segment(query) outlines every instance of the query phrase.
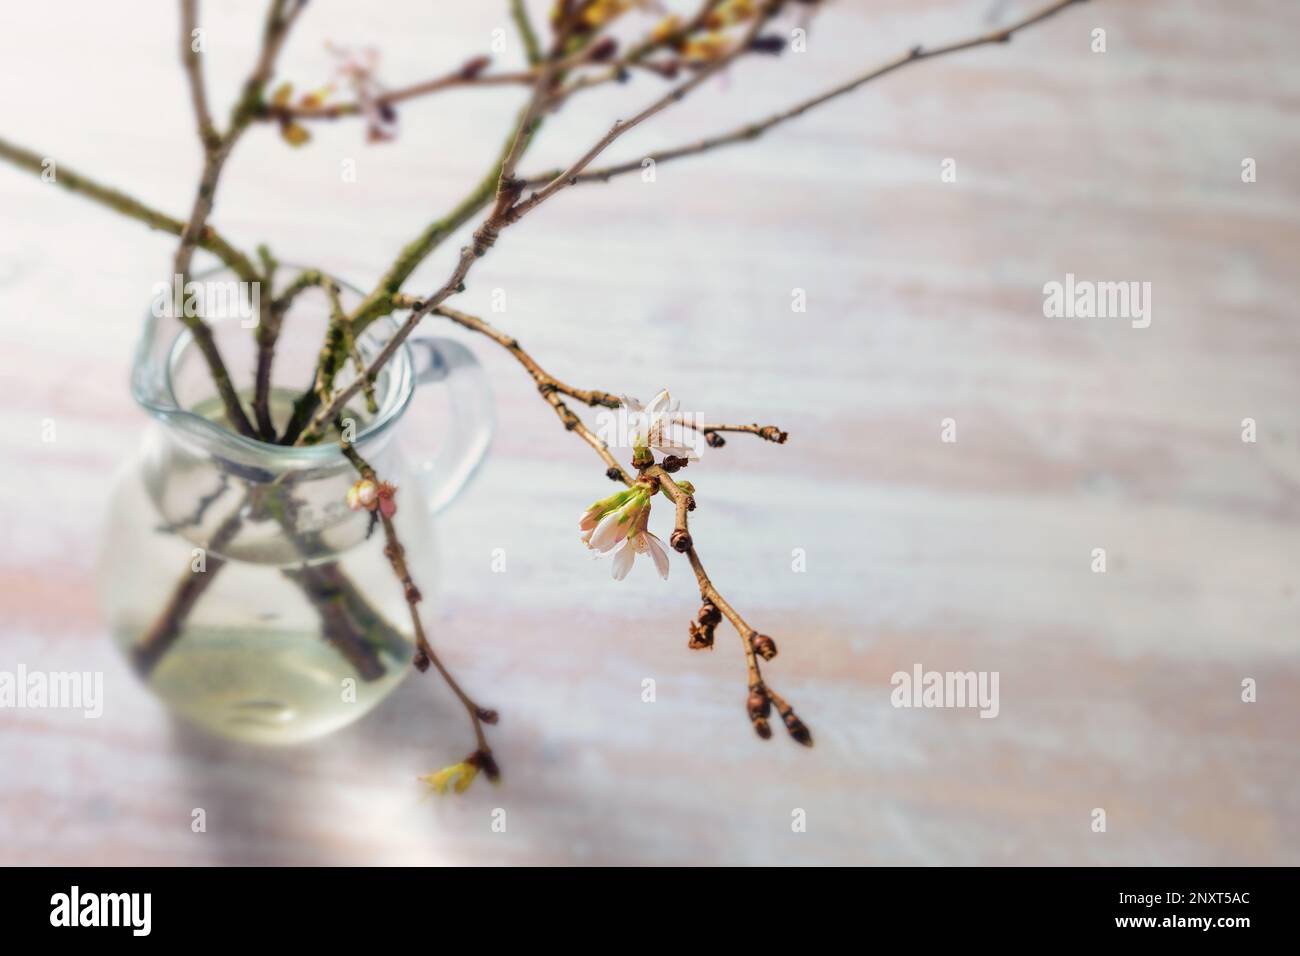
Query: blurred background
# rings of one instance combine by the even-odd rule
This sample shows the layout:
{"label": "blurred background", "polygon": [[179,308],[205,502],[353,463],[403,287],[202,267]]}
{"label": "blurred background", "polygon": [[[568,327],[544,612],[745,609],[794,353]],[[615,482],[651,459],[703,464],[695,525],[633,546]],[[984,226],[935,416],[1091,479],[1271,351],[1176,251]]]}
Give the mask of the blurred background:
{"label": "blurred background", "polygon": [[[707,420],[774,422],[791,433],[784,447],[736,437],[695,466],[694,538],[719,590],[782,650],[765,672],[814,730],[815,749],[757,739],[747,723],[741,648],[722,628],[712,653],[685,648],[697,594],[684,561],[665,584],[642,566],[620,584],[575,541],[577,514],[610,486],[591,451],[565,433],[508,354],[465,335],[495,379],[500,431],[478,479],[441,520],[437,599],[424,606],[437,645],[478,698],[503,712],[493,738],[506,780],[455,799],[426,798],[415,778],[464,752],[463,714],[433,680],[411,679],[366,718],[324,741],[272,751],[212,739],[171,721],[109,642],[97,603],[95,561],[112,474],[133,456],[148,422],[128,396],[127,368],[155,283],[169,275],[174,241],[0,163],[0,365],[8,410],[0,483],[0,666],[104,672],[105,713],[0,710],[0,864],[361,864],[645,863],[932,864],[1294,864],[1300,861],[1300,657],[1300,332],[1295,308],[1300,287],[1300,8],[1291,2],[1094,2],[1075,7],[1001,45],[912,65],[748,144],[564,193],[504,236],[453,304],[493,318],[563,380],[648,397],[662,385]],[[244,249],[266,240],[283,260],[316,264],[368,287],[402,246],[481,178],[526,94],[503,88],[455,91],[404,105],[396,142],[367,145],[360,122],[316,123],[311,144],[291,150],[269,124],[252,129],[228,163],[213,222]],[[0,13],[0,135],[183,216],[201,160],[177,54],[175,5],[132,2],[4,5]],[[951,41],[1008,23],[1037,5],[1005,0],[839,0],[808,23],[807,52],[749,58],[617,144],[607,158],[631,159],[773,113],[915,45]],[[440,75],[504,38],[499,67],[523,62],[504,2],[311,2],[276,73],[304,91],[330,78],[329,42],[381,50],[379,75],[393,87]],[[663,85],[643,75],[628,85],[589,93],[547,124],[523,171],[566,164]],[[262,3],[228,0],[206,8],[208,90],[222,118],[255,55]],[[1151,323],[1043,317],[1043,285],[1065,278],[1151,282]],[[892,707],[890,676],[915,667],[1000,674],[1000,713]],[[457,254],[453,240],[422,266],[407,289],[435,289]],[[357,182],[339,183],[340,158],[356,159]],[[493,549],[506,549],[508,573],[492,573]],[[491,314],[492,290],[506,291],[507,311]],[[506,833],[490,830],[495,808],[508,812]]]}

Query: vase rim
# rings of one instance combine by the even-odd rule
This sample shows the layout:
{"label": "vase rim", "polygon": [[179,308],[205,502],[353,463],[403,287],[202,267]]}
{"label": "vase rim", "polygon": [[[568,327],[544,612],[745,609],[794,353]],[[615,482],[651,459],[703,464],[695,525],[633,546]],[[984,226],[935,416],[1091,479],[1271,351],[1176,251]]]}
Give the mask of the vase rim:
{"label": "vase rim", "polygon": [[[246,437],[184,406],[177,398],[173,373],[179,359],[194,343],[193,333],[184,325],[160,348],[160,317],[150,310],[135,352],[132,369],[132,394],[137,404],[168,428],[178,430],[204,446],[249,464],[273,460],[278,467],[316,467],[345,461],[340,450],[334,442],[313,445],[289,446]],[[388,382],[378,412],[365,423],[352,442],[353,446],[372,445],[399,419],[409,405],[414,389],[413,361],[409,347],[405,341],[384,368]],[[400,327],[391,316],[382,316],[367,328],[364,336],[382,343]],[[190,281],[209,281],[218,275],[236,275],[225,265],[195,273]],[[332,276],[343,291],[359,297],[364,294],[354,286]],[[207,320],[215,329],[228,319]],[[289,269],[302,269],[292,263],[281,264]]]}

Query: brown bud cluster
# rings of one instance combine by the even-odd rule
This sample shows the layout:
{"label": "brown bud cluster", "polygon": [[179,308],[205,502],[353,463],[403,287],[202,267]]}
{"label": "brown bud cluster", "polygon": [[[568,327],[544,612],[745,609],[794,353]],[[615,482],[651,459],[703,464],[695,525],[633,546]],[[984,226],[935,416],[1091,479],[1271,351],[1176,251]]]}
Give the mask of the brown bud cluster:
{"label": "brown bud cluster", "polygon": [[675,529],[670,536],[670,544],[678,553],[685,553],[691,549],[693,544],[690,533],[683,529]]}
{"label": "brown bud cluster", "polygon": [[767,661],[772,660],[777,654],[777,648],[773,639],[767,635],[761,634],[756,634],[751,637],[751,645],[755,653]]}
{"label": "brown bud cluster", "polygon": [[493,709],[481,707],[477,707],[476,712],[478,719],[484,723],[491,725],[495,725],[498,721],[499,715],[497,711]]}
{"label": "brown bud cluster", "polygon": [[689,628],[690,637],[688,647],[693,650],[704,649],[712,649],[714,642],[714,632],[721,619],[721,614],[718,608],[710,602],[706,601],[701,607],[697,616],[697,620],[690,623]]}
{"label": "brown bud cluster", "polygon": [[423,648],[417,648],[413,660],[413,665],[419,672],[423,673],[427,671],[430,666],[430,660]]}
{"label": "brown bud cluster", "polygon": [[709,446],[715,448],[721,448],[726,444],[726,440],[720,433],[713,431],[705,431],[705,437],[706,441]]}
{"label": "brown bud cluster", "polygon": [[667,455],[662,461],[661,466],[666,473],[674,473],[686,467],[689,463],[689,459],[671,455]]}

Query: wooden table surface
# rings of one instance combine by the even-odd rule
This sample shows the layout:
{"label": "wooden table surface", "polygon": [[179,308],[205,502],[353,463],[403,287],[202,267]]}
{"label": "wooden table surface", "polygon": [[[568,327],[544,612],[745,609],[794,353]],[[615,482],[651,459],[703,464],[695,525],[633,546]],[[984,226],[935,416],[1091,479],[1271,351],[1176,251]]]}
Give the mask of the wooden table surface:
{"label": "wooden table surface", "polygon": [[[1300,7],[1290,2],[1099,2],[1070,10],[1012,42],[913,66],[745,146],[564,194],[507,235],[475,271],[462,307],[489,314],[493,289],[508,294],[500,321],[561,378],[647,396],[663,384],[708,419],[775,421],[792,434],[785,448],[737,438],[693,467],[696,543],[722,591],[783,650],[767,671],[815,730],[815,750],[755,739],[744,716],[743,664],[732,633],[710,654],[685,649],[696,595],[683,561],[665,585],[642,566],[620,585],[575,542],[576,514],[609,486],[591,452],[566,435],[510,357],[466,336],[496,380],[500,432],[480,477],[440,522],[439,600],[425,606],[437,640],[470,687],[504,714],[493,736],[507,777],[455,800],[427,799],[414,778],[464,751],[463,715],[433,681],[412,679],[364,720],[326,740],[284,751],[222,743],[171,722],[110,645],[98,607],[95,566],[111,474],[131,460],[147,422],[126,391],[128,362],[153,283],[167,274],[174,242],[0,164],[0,365],[8,410],[0,482],[0,669],[102,670],[107,701],[98,721],[61,711],[0,711],[0,863],[896,863],[1274,864],[1299,862],[1300,374]],[[233,239],[370,284],[397,248],[481,176],[521,98],[518,89],[444,94],[403,109],[398,143],[367,147],[355,122],[316,127],[312,145],[290,151],[268,127],[253,130],[231,160],[214,220]],[[0,12],[0,133],[181,214],[199,164],[168,4],[5,4]],[[807,52],[747,63],[614,147],[620,160],[761,116],[920,42],[940,42],[1010,21],[1026,3],[841,0],[811,25]],[[306,88],[327,75],[326,40],[379,46],[389,83],[413,82],[450,68],[506,30],[505,64],[519,56],[503,3],[317,1],[284,55],[281,74]],[[1042,285],[1065,276],[1152,283],[1152,322],[1043,318]],[[891,707],[891,674],[924,668],[1000,673],[1000,715]],[[550,124],[527,169],[570,159],[658,86],[641,77],[629,89],[594,95]],[[253,53],[260,2],[209,3],[209,86],[222,114]],[[455,241],[419,269],[410,289],[432,289],[451,266]],[[357,183],[339,184],[340,159],[356,159]],[[940,441],[942,419],[956,420],[957,442]],[[1093,29],[1106,29],[1107,52],[1090,51]],[[507,810],[507,832],[491,832],[493,809]],[[1096,547],[1107,549],[1107,573],[1090,570]],[[956,159],[957,182],[941,182],[943,159]],[[1256,420],[1258,441],[1241,441],[1242,419]],[[505,548],[508,572],[492,573],[494,548]],[[1256,160],[1257,182],[1242,183],[1243,158]],[[191,810],[202,807],[208,831],[191,832]],[[1107,811],[1107,832],[1092,832],[1093,808]],[[642,679],[656,680],[657,701],[642,703]],[[1243,679],[1257,681],[1258,701],[1241,701]],[[806,290],[807,312],[791,311],[794,288]]]}

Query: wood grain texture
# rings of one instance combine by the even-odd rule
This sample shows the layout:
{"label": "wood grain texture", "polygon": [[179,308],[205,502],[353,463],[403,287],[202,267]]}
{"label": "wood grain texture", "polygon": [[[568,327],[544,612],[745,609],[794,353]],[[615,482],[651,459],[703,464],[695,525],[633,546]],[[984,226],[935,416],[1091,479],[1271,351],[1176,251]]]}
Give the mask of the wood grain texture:
{"label": "wood grain texture", "polygon": [[[815,730],[815,750],[755,739],[744,717],[743,665],[732,633],[710,654],[685,650],[694,591],[683,561],[666,585],[640,567],[620,586],[575,541],[579,510],[609,487],[589,449],[567,440],[514,361],[467,337],[497,380],[501,432],[480,477],[446,516],[429,620],[436,639],[474,694],[503,713],[495,734],[506,782],[450,802],[422,798],[415,776],[463,752],[465,732],[454,700],[428,680],[412,679],[366,719],[330,739],[292,750],[259,750],[213,741],[169,722],[110,647],[96,606],[96,542],[112,471],[130,459],[146,423],[125,388],[129,358],[152,284],[167,272],[172,242],[0,166],[0,365],[8,411],[0,481],[0,669],[103,670],[107,705],[99,721],[54,711],[0,711],[0,863],[1019,863],[1156,864],[1299,863],[1300,587],[1300,61],[1300,7],[1282,2],[1097,3],[1072,10],[1011,43],[907,69],[747,146],[660,167],[654,184],[635,177],[568,191],[504,237],[455,305],[489,314],[492,289],[507,292],[503,324],[566,382],[647,395],[663,384],[707,419],[775,421],[792,434],[785,448],[737,438],[690,470],[700,494],[694,537],[718,586],[783,651],[768,673]],[[498,147],[520,91],[460,92],[405,107],[397,144],[366,147],[358,124],[318,125],[312,145],[292,152],[268,129],[253,130],[231,160],[214,219],[230,238],[367,283],[402,243],[470,186]],[[5,4],[0,15],[0,132],[173,211],[186,208],[199,161],[168,8],[137,4]],[[842,1],[812,25],[807,52],[746,64],[619,144],[610,159],[625,159],[773,111],[915,43],[948,40],[1011,20],[1023,3]],[[317,2],[284,55],[281,74],[307,88],[327,73],[326,39],[378,46],[392,84],[432,77],[510,29],[505,3]],[[1043,318],[1041,286],[1065,275],[1153,283],[1153,324]],[[918,662],[931,669],[1000,671],[1001,714],[892,708],[889,676]],[[208,90],[222,116],[253,53],[259,4],[232,0],[209,13]],[[563,164],[620,115],[619,92],[647,101],[656,89],[645,77],[551,122],[525,170]],[[411,289],[434,288],[455,255],[455,242],[419,270]],[[1107,548],[1109,572],[1090,572],[1092,548]],[[1107,809],[1108,833],[1090,832],[1092,808]],[[356,159],[358,182],[339,183],[342,158]],[[1107,29],[1108,53],[1088,50],[1093,28]],[[1258,680],[1258,703],[1240,702],[1244,677]],[[1258,161],[1258,182],[1241,182],[1242,157]],[[488,829],[494,807],[508,811],[506,834]],[[207,833],[190,832],[193,807],[207,810]],[[1240,441],[1244,417],[1258,421],[1258,443]],[[791,312],[791,289],[807,290],[808,312]],[[945,417],[957,420],[958,442],[939,442]],[[939,181],[945,157],[957,159],[957,183]],[[807,811],[807,833],[791,833],[792,809]],[[492,549],[506,549],[507,573],[491,572]],[[807,573],[791,572],[793,548],[806,549]],[[657,681],[657,703],[640,701],[645,677]]]}

